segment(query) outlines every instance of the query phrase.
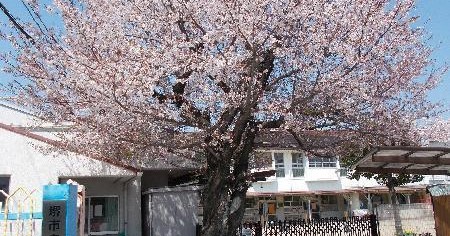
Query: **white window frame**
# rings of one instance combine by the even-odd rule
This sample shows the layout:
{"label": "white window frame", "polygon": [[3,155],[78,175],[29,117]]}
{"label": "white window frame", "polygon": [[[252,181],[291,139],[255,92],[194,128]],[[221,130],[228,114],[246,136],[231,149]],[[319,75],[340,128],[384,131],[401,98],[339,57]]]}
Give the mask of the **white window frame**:
{"label": "white window frame", "polygon": [[[282,178],[286,177],[286,171],[284,159],[284,153],[282,152],[274,152],[273,154],[274,162],[276,173],[276,177],[278,178]],[[281,159],[281,162],[278,163],[277,160]],[[281,176],[279,176],[279,173],[283,173],[283,175]],[[277,155],[277,154],[281,154],[281,157]]]}
{"label": "white window frame", "polygon": [[[309,162],[308,167],[311,168],[337,168],[337,158],[335,157],[313,157],[309,159]],[[319,160],[321,161],[313,161],[314,159]],[[323,166],[326,164],[327,166]],[[329,164],[331,166],[328,166]],[[327,159],[329,160],[326,160]]]}
{"label": "white window frame", "polygon": [[[301,153],[291,153],[292,161],[291,160],[292,166],[291,164],[292,172],[292,177],[295,178],[303,178],[305,175],[304,155]],[[297,172],[294,170],[301,170],[303,171],[302,175],[297,176],[296,177],[294,173]],[[300,160],[300,162],[294,162],[294,158],[295,159],[298,157]]]}
{"label": "white window frame", "polygon": [[[94,196],[96,195],[92,196],[86,196],[86,200],[85,204],[88,206],[88,211],[85,213],[88,218],[87,224],[88,234],[86,235],[100,235],[119,234],[120,232],[120,208],[121,206],[120,201],[120,197],[117,195],[102,195]],[[90,217],[91,217],[90,213],[91,211],[90,206],[91,208],[90,202],[91,198],[109,198],[107,197],[112,197],[117,198],[118,205],[117,212],[117,231],[105,231],[95,232],[91,232],[91,224]]]}

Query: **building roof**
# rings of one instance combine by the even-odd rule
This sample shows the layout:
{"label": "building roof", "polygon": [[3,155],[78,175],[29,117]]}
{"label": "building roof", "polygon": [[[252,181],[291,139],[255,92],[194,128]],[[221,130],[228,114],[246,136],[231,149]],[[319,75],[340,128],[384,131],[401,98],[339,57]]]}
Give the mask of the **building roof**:
{"label": "building roof", "polygon": [[30,112],[24,110],[18,107],[17,107],[14,105],[7,102],[3,101],[5,99],[0,98],[0,107],[3,107],[17,112],[25,114],[29,116],[37,117],[38,118],[37,116]]}
{"label": "building roof", "polygon": [[362,159],[353,166],[353,169],[359,172],[367,172],[379,174],[386,173],[399,173],[410,174],[433,175],[450,175],[450,148],[446,147],[428,147],[406,146],[385,146],[383,147],[376,147]]}
{"label": "building roof", "polygon": [[259,148],[264,149],[268,148],[287,149],[299,149],[301,148],[299,144],[292,134],[291,135],[288,131],[282,130],[270,129],[272,130],[262,130],[259,135],[255,138],[255,145]]}
{"label": "building roof", "polygon": [[[190,169],[198,169],[198,164],[194,163],[188,158],[186,158],[188,154],[184,156],[172,154],[165,155],[162,157],[155,156],[155,158],[142,160],[130,159],[118,159],[120,158],[101,156],[92,154],[82,153],[81,152],[68,147],[61,142],[59,142],[51,138],[47,138],[39,133],[45,133],[60,132],[66,130],[69,126],[65,124],[56,126],[50,123],[46,123],[32,113],[22,109],[0,98],[0,108],[5,108],[18,114],[22,114],[30,118],[30,122],[20,123],[10,117],[13,123],[4,122],[2,118],[0,122],[0,128],[47,144],[65,151],[68,151],[79,154],[117,166],[135,172],[139,172],[143,170],[161,170],[184,169]],[[35,125],[36,120],[38,120],[37,125]]]}
{"label": "building roof", "polygon": [[60,148],[64,150],[83,155],[96,160],[102,161],[121,168],[135,172],[141,172],[140,168],[136,168],[136,167],[118,162],[118,161],[111,158],[105,157],[100,156],[88,155],[71,150],[67,150],[67,148],[61,143],[55,140],[50,139],[37,134],[33,133],[21,128],[16,127],[2,123],[0,123],[0,129],[6,130],[26,137],[32,139],[45,143],[54,147]]}
{"label": "building roof", "polygon": [[316,151],[323,152],[323,154],[333,154],[333,147],[342,142],[347,141],[345,140],[353,135],[348,131],[322,130],[310,130],[295,132],[295,136],[290,131],[281,129],[267,129],[261,131],[255,140],[255,144],[258,149],[298,150],[307,151],[315,150]]}

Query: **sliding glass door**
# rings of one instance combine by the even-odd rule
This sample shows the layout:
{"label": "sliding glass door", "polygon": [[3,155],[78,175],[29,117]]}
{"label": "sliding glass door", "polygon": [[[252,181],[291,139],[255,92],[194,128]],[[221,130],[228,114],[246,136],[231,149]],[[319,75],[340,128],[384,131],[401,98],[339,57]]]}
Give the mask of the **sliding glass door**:
{"label": "sliding glass door", "polygon": [[119,200],[118,196],[92,196],[90,197],[86,197],[86,208],[85,231],[85,235],[104,235],[111,236],[119,234]]}

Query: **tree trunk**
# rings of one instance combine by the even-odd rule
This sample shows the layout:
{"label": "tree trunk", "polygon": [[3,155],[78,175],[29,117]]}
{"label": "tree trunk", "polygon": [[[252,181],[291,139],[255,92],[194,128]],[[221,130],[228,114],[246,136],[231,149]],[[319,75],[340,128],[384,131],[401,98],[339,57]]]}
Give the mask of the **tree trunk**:
{"label": "tree trunk", "polygon": [[403,235],[403,231],[401,218],[400,214],[398,197],[397,197],[394,184],[388,184],[389,194],[390,203],[392,204],[394,217],[395,235],[397,236],[401,236]]}
{"label": "tree trunk", "polygon": [[213,150],[209,149],[207,156],[207,169],[206,174],[207,182],[202,194],[203,212],[203,219],[202,236],[231,236],[235,235],[244,215],[245,207],[245,196],[250,183],[247,178],[250,153],[253,151],[254,141],[256,130],[252,125],[248,125],[242,132],[238,145],[228,144],[221,144]]}
{"label": "tree trunk", "polygon": [[203,203],[203,223],[202,236],[221,236],[236,235],[236,230],[240,225],[245,209],[245,197],[248,187],[248,185],[245,178],[234,178],[230,173],[230,168],[225,163],[217,162],[213,168],[210,164],[207,176],[208,179],[202,195]]}

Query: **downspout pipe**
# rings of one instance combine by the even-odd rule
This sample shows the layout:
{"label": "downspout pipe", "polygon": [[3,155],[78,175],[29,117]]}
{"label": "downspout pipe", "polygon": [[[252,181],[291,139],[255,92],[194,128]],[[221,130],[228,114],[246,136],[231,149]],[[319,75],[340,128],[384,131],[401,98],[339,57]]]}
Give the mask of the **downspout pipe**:
{"label": "downspout pipe", "polygon": [[[137,172],[136,175],[131,177],[125,181],[124,181],[122,186],[124,199],[124,230],[125,236],[129,235],[128,234],[128,183],[138,178],[141,178],[142,176],[142,172]],[[140,197],[141,195],[140,193],[136,194]]]}

